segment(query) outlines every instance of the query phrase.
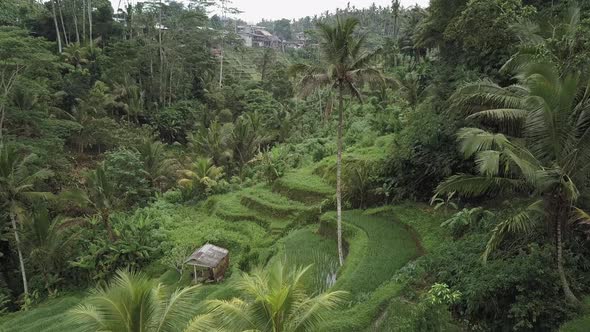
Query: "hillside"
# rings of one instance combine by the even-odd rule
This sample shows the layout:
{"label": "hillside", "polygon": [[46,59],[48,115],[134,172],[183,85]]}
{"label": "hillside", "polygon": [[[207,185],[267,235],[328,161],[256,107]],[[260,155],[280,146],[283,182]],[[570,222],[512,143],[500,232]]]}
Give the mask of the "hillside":
{"label": "hillside", "polygon": [[588,325],[590,277],[590,2],[562,0],[430,0],[428,6],[408,6],[401,0],[366,7],[358,0],[319,14],[320,1],[276,2],[263,7],[273,13],[294,6],[311,14],[303,18],[263,20],[256,25],[238,20],[243,11],[260,11],[258,0],[241,1],[238,8],[228,0],[121,2],[116,13],[108,0],[1,0],[0,5],[0,331],[285,332],[346,331],[586,331]]}

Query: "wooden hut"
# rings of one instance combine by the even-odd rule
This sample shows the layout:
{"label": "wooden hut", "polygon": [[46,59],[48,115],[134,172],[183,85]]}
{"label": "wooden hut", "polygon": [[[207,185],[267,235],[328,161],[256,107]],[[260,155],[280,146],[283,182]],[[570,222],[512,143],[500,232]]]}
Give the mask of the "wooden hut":
{"label": "wooden hut", "polygon": [[229,265],[229,250],[207,243],[196,251],[186,259],[185,264],[192,265],[193,267],[195,283],[200,280],[207,282],[217,282],[223,279],[226,271]]}

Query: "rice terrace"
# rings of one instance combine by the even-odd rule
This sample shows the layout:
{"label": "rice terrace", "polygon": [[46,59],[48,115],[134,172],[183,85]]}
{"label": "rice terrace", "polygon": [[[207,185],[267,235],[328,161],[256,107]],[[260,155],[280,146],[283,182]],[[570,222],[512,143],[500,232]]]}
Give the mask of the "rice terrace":
{"label": "rice terrace", "polygon": [[590,4],[587,0],[285,0],[1,0],[0,5],[0,332],[212,332],[382,331],[386,332],[533,331],[590,332]]}

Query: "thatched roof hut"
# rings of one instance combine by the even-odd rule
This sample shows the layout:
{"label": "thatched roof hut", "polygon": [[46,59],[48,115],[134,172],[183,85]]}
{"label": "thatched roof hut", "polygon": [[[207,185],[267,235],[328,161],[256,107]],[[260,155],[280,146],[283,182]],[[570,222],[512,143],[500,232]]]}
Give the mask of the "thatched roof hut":
{"label": "thatched roof hut", "polygon": [[194,280],[197,281],[197,277],[201,277],[205,281],[218,281],[222,280],[229,264],[229,250],[208,243],[196,250],[193,254],[189,256],[185,262],[185,264],[192,265],[194,270]]}

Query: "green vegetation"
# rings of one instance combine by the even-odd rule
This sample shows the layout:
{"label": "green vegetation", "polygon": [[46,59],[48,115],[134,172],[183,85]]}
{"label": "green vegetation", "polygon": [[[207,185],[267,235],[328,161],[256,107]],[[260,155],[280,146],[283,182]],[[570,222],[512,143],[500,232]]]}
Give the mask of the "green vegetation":
{"label": "green vegetation", "polygon": [[[586,330],[590,323],[590,316],[586,315],[579,318],[574,319],[561,326],[559,330],[561,332],[578,332]],[[588,310],[587,309],[590,304],[590,298],[586,298],[584,302],[586,307],[586,311]]]}
{"label": "green vegetation", "polygon": [[215,300],[209,301],[209,306],[219,325],[223,328],[233,330],[282,331],[313,330],[317,329],[321,322],[342,303],[346,295],[345,291],[331,291],[312,296],[306,294],[303,287],[303,276],[307,273],[309,266],[304,268],[289,268],[279,261],[275,262],[265,270],[256,269],[250,274],[245,274],[237,281],[236,286],[243,294],[244,298],[234,298],[230,300]]}
{"label": "green vegetation", "polygon": [[291,172],[287,173],[274,184],[273,190],[286,196],[294,200],[302,202],[306,204],[316,204],[327,198],[334,193],[333,187],[329,186],[321,177],[315,175],[308,169],[303,169],[296,172]]}
{"label": "green vegetation", "polygon": [[[0,2],[0,331],[198,331],[255,329],[265,331],[578,331],[587,330],[590,287],[590,56],[590,1],[509,0],[431,0],[427,7],[405,7],[401,0],[362,8],[353,0],[346,7],[298,19],[264,20],[253,27],[240,19],[241,11],[253,12],[251,1],[236,9],[230,0],[196,1],[4,0]],[[206,243],[226,248],[230,257],[212,270],[187,264],[187,258]]]}
{"label": "green vegetation", "polygon": [[30,311],[10,314],[0,318],[0,331],[10,331],[13,327],[18,326],[19,330],[26,331],[37,331],[41,330],[54,332],[67,330],[68,331],[82,331],[76,328],[75,324],[71,321],[65,320],[63,314],[78,305],[84,296],[76,295],[63,295],[55,299],[51,299],[31,310]]}
{"label": "green vegetation", "polygon": [[337,251],[336,242],[321,236],[316,232],[315,225],[293,231],[276,243],[278,250],[273,259],[280,259],[290,266],[310,266],[307,273],[302,277],[302,281],[306,288],[313,292],[323,292],[330,288],[335,280],[338,269]]}

